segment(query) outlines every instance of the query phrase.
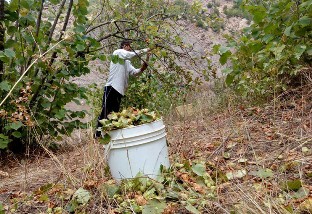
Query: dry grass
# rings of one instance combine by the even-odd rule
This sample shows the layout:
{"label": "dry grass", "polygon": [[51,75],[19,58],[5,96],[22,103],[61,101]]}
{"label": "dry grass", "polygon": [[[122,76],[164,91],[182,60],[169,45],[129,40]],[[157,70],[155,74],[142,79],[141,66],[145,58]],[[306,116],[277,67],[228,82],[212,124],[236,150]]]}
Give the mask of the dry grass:
{"label": "dry grass", "polygon": [[[218,201],[225,210],[236,210],[236,213],[288,213],[285,207],[291,208],[298,211],[298,205],[311,196],[312,184],[310,175],[312,171],[312,96],[311,83],[298,89],[289,91],[276,98],[272,102],[260,107],[255,106],[248,108],[234,102],[228,102],[224,112],[216,114],[194,114],[176,125],[171,125],[168,129],[171,154],[176,154],[182,159],[202,159],[213,164],[218,169],[223,172],[234,172],[245,168],[248,173],[264,168],[272,169],[274,176],[268,179],[259,179],[249,175],[243,177],[243,178],[220,183]],[[281,188],[281,183],[290,180],[299,179],[306,188],[310,190],[310,195],[294,200],[288,194],[288,200],[280,194],[285,194]],[[206,108],[201,102],[196,102],[201,104],[194,109]],[[304,148],[308,148],[310,152],[303,152]],[[260,190],[256,189],[261,184]]]}
{"label": "dry grass", "polygon": [[[240,103],[235,103],[235,99],[230,100],[215,93],[213,98],[211,92],[201,93],[201,96],[190,96],[189,101],[196,111],[188,115],[178,117],[175,112],[165,118],[168,138],[171,162],[187,160],[203,160],[210,166],[208,170],[218,183],[218,197],[204,213],[229,213],[235,209],[235,213],[288,213],[287,208],[291,208],[296,211],[302,202],[308,197],[312,197],[312,183],[310,175],[312,171],[312,93],[311,84],[294,91],[289,91],[264,106],[245,107]],[[52,183],[57,190],[69,193],[80,187],[90,190],[94,194],[92,200],[84,210],[88,213],[113,213],[112,209],[119,205],[116,201],[108,200],[105,195],[101,195],[100,186],[111,179],[107,171],[107,167],[103,157],[105,152],[102,147],[92,139],[92,128],[86,131],[78,130],[72,138],[67,139],[68,151],[56,155],[42,145],[49,157],[44,158],[40,157],[29,159],[17,160],[10,165],[11,169],[4,167],[0,170],[10,175],[1,174],[0,191],[0,200],[5,204],[12,204],[12,198],[16,197],[23,198],[27,192],[32,192],[45,184]],[[310,190],[309,196],[296,199],[290,197],[293,192],[282,191],[281,182],[295,179],[301,180],[303,187]],[[42,202],[33,200],[32,203],[24,203],[20,205],[18,213],[37,213],[44,212],[47,208]],[[249,173],[263,168],[272,169],[274,176],[264,180]],[[243,169],[247,171],[247,175],[237,179],[229,180],[223,178],[227,172],[234,172]],[[171,213],[188,213],[185,209],[172,209]],[[309,148],[311,152],[303,152],[304,147]]]}

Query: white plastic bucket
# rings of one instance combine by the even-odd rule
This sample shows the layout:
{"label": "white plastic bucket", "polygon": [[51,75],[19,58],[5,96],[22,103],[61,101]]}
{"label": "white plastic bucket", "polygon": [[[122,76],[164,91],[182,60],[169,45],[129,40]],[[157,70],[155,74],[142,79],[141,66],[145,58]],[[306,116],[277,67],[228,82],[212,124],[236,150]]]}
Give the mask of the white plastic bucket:
{"label": "white plastic bucket", "polygon": [[153,122],[129,128],[114,130],[110,132],[111,142],[106,146],[106,150],[108,162],[112,176],[115,180],[119,181],[123,179],[132,178],[136,176],[140,172],[144,175],[155,179],[159,174],[161,165],[169,168],[170,162],[169,164],[168,150],[166,142],[166,135],[165,126],[162,120],[158,120]]}

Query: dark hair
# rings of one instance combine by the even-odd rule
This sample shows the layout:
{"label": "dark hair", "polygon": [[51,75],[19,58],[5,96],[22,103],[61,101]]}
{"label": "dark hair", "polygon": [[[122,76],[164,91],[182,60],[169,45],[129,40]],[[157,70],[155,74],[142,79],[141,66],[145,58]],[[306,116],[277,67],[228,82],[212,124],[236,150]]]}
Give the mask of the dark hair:
{"label": "dark hair", "polygon": [[131,40],[123,40],[124,41],[121,41],[120,46],[121,50],[124,46],[125,45],[130,45],[131,44]]}

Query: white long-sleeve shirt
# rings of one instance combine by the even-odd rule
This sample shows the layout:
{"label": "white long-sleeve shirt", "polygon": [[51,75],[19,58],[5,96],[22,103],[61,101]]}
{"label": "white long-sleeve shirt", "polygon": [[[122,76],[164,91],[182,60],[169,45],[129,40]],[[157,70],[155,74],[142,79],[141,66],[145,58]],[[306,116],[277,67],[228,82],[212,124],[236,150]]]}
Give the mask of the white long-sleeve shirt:
{"label": "white long-sleeve shirt", "polygon": [[113,55],[118,55],[118,57],[124,60],[124,63],[120,64],[121,63],[116,63],[110,62],[110,67],[109,74],[107,82],[105,86],[111,86],[116,90],[122,95],[124,95],[126,90],[128,86],[129,75],[135,75],[139,73],[140,73],[140,69],[134,68],[130,61],[130,59],[135,56],[139,55],[148,51],[148,49],[137,50],[133,51],[129,51],[122,49],[118,49],[113,52]]}

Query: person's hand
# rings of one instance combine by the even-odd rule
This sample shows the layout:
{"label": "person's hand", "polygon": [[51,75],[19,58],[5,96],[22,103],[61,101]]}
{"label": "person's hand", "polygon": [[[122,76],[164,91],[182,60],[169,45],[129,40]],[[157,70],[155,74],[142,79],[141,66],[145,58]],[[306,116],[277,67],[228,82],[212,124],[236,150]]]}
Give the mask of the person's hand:
{"label": "person's hand", "polygon": [[150,57],[151,53],[149,50],[147,53],[146,62],[148,62]]}
{"label": "person's hand", "polygon": [[141,68],[141,71],[143,71],[147,69],[148,65],[146,62],[144,62]]}

